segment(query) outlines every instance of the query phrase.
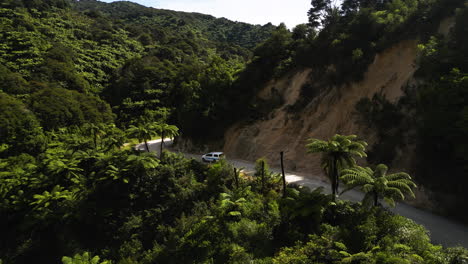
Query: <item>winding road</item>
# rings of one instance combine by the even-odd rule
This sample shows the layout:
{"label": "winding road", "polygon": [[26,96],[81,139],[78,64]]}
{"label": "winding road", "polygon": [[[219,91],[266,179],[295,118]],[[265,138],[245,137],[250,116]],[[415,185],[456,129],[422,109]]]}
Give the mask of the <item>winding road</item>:
{"label": "winding road", "polygon": [[[464,225],[445,218],[403,203],[398,203],[396,207],[390,210],[395,213],[411,219],[417,223],[423,225],[429,232],[433,243],[449,247],[460,246],[468,248],[468,227]],[[329,183],[318,177],[309,177],[289,172],[285,172],[287,182],[302,185],[314,189],[320,187],[324,187],[324,193],[330,193],[330,187]],[[237,168],[243,168],[246,173],[250,173],[254,171],[255,164],[253,162],[235,159],[227,159],[231,164]],[[356,190],[352,190],[340,196],[341,199],[346,199],[352,201],[361,201],[364,194]],[[150,151],[155,152],[159,155],[161,140],[148,141]],[[181,153],[186,157],[201,161],[201,155],[197,154]],[[164,146],[169,147],[172,143],[172,139],[164,139]],[[144,144],[138,144],[135,149],[146,150]],[[270,168],[273,172],[280,173],[280,168]]]}

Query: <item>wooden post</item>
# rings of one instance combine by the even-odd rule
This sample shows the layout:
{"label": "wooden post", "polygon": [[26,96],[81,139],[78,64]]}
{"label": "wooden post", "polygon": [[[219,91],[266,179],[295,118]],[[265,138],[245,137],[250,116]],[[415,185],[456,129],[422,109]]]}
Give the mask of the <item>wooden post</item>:
{"label": "wooden post", "polygon": [[283,198],[286,197],[286,180],[285,176],[283,160],[284,152],[282,151],[280,152],[281,166],[282,173],[283,187]]}

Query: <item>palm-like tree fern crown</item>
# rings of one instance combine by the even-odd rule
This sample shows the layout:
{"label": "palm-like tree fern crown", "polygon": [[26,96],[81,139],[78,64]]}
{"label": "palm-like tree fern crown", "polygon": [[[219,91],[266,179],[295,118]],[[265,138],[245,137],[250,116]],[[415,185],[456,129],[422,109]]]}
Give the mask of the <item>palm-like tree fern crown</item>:
{"label": "palm-like tree fern crown", "polygon": [[348,166],[352,166],[356,163],[353,156],[362,157],[367,157],[365,150],[367,143],[363,141],[354,141],[358,137],[355,135],[348,135],[348,136],[336,134],[330,140],[326,141],[321,140],[317,139],[310,139],[310,143],[306,145],[308,153],[314,153],[323,152],[324,154],[322,157],[322,165],[326,165],[329,161],[329,159],[334,159],[338,161],[342,167]]}
{"label": "palm-like tree fern crown", "polygon": [[340,179],[349,187],[341,193],[354,188],[360,186],[362,191],[366,193],[366,194],[363,200],[363,204],[369,205],[373,198],[376,204],[378,198],[384,199],[390,206],[395,206],[395,201],[405,199],[405,194],[409,194],[411,197],[415,197],[414,193],[412,189],[417,187],[409,174],[402,172],[391,174],[387,174],[388,168],[385,164],[378,164],[374,170],[368,167],[365,168],[357,166],[347,169],[342,170]]}

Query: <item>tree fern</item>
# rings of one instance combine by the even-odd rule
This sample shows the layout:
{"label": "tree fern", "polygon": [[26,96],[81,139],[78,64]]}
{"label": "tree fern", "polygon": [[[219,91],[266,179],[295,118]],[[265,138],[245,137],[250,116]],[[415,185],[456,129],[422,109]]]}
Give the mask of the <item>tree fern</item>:
{"label": "tree fern", "polygon": [[340,179],[349,187],[341,193],[360,186],[362,191],[366,194],[362,202],[364,206],[370,206],[372,203],[372,199],[374,202],[374,206],[378,204],[378,199],[382,199],[391,206],[394,207],[396,201],[405,199],[405,194],[409,194],[411,197],[415,197],[414,192],[411,190],[417,186],[411,179],[409,174],[402,172],[387,175],[388,167],[383,164],[376,165],[375,171],[367,167],[365,168],[357,166],[349,169],[342,170]]}
{"label": "tree fern", "polygon": [[179,135],[179,128],[173,125],[169,125],[164,123],[157,123],[151,128],[153,129],[161,136],[160,153],[160,159],[163,155],[163,151],[164,139],[165,137],[174,138],[174,137]]}
{"label": "tree fern", "polygon": [[64,256],[62,259],[62,263],[65,264],[110,264],[113,262],[109,261],[100,261],[100,257],[96,256],[92,257],[89,253],[90,252],[85,252],[82,254],[77,254],[72,257],[70,257]]}
{"label": "tree fern", "polygon": [[309,139],[310,143],[306,145],[308,153],[323,153],[321,164],[325,174],[330,178],[333,197],[335,197],[339,186],[339,171],[346,168],[353,167],[356,163],[354,157],[366,157],[365,149],[367,145],[367,143],[363,141],[356,141],[357,136],[353,135],[345,136],[336,134],[329,141],[325,141],[317,139]]}
{"label": "tree fern", "polygon": [[142,124],[144,125],[137,126],[131,125],[127,131],[128,136],[131,138],[135,138],[139,140],[140,142],[143,141],[145,145],[147,152],[151,151],[149,149],[148,140],[151,140],[151,138],[157,135],[157,131],[155,131],[152,124]]}

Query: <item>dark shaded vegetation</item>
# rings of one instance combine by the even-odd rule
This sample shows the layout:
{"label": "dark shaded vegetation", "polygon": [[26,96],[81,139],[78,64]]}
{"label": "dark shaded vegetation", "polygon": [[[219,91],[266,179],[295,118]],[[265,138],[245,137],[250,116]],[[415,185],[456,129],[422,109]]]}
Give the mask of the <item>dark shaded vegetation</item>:
{"label": "dark shaded vegetation", "polygon": [[[268,38],[275,27],[270,24],[262,26],[254,26],[200,14],[178,12],[148,8],[128,2],[117,2],[110,5],[93,1],[80,1],[74,3],[74,7],[97,19],[110,20],[130,33],[130,37],[137,39],[144,47],[143,56],[126,62],[120,70],[114,72],[111,83],[103,93],[113,106],[119,117],[117,122],[125,126],[133,117],[142,115],[149,116],[154,115],[154,110],[167,113],[166,117],[181,128],[186,136],[198,139],[208,136],[219,138],[227,126],[244,115],[245,101],[250,101],[250,91],[246,92],[243,84],[233,85],[238,73],[242,70],[246,61],[251,58],[251,50],[259,43]],[[214,128],[209,130],[209,135],[203,128],[211,124],[217,124]],[[185,102],[182,106],[179,102]]]}
{"label": "dark shaded vegetation", "polygon": [[299,65],[319,68],[319,74],[325,74],[324,78],[329,78],[329,85],[335,85],[360,80],[368,66],[373,61],[375,54],[402,40],[418,36],[428,37],[426,32],[435,32],[441,19],[451,14],[455,8],[463,5],[463,1],[419,1],[415,0],[405,1],[382,1],[350,0],[344,1],[342,7],[334,6],[328,0],[315,0],[311,2],[313,6],[309,11],[309,26],[316,30],[322,27],[316,37],[310,42],[298,49],[297,55]]}
{"label": "dark shaded vegetation", "polygon": [[405,108],[402,103],[398,104],[393,104],[381,95],[375,94],[372,99],[366,98],[361,99],[356,105],[356,110],[363,124],[377,133],[378,139],[369,152],[367,160],[373,164],[377,164],[378,162],[391,163],[396,156],[397,148],[405,144],[404,136],[404,132],[409,129],[409,125],[404,122],[404,115],[401,110]]}
{"label": "dark shaded vegetation", "polygon": [[[431,37],[419,47],[421,51],[420,67],[416,74],[416,78],[420,79],[420,83],[406,87],[406,95],[393,104],[376,94],[372,99],[364,98],[356,105],[356,109],[360,114],[360,119],[367,125],[375,129],[379,137],[379,141],[369,153],[368,161],[376,165],[380,160],[389,163],[394,160],[396,151],[407,144],[416,145],[416,155],[414,167],[416,178],[421,184],[434,192],[433,201],[439,205],[440,212],[467,222],[465,212],[468,208],[465,203],[461,202],[468,198],[463,186],[468,183],[465,176],[468,172],[468,163],[466,150],[468,146],[466,135],[468,129],[466,120],[468,91],[467,73],[468,67],[466,59],[468,55],[466,47],[467,43],[467,31],[463,25],[467,23],[468,13],[466,7],[458,9],[455,15],[455,24],[447,37],[435,35]],[[456,181],[456,185],[450,184]]]}
{"label": "dark shaded vegetation", "polygon": [[393,263],[465,263],[468,252],[461,248],[446,249],[431,244],[426,230],[408,219],[394,215],[379,205],[370,208],[344,201],[332,202],[332,197],[321,193],[321,188],[310,192],[309,188],[288,186],[285,198],[282,194],[280,178],[271,172],[263,161],[257,162],[256,176],[250,177],[243,174],[235,180],[232,166],[223,161],[209,166],[168,152],[159,160],[152,153],[120,149],[125,139],[123,132],[113,126],[94,126],[87,125],[46,133],[47,144],[37,156],[24,153],[0,159],[1,198],[0,207],[2,240],[0,240],[0,252],[5,263],[56,263],[64,256],[98,256],[119,263],[207,263],[309,263],[315,261],[322,263]]}
{"label": "dark shaded vegetation", "polygon": [[[281,50],[282,57],[275,61],[258,65],[256,69],[263,73],[269,73],[270,79],[291,69],[308,67],[313,69],[310,78],[314,81],[302,87],[301,99],[288,108],[293,112],[299,112],[313,100],[319,93],[341,85],[361,80],[370,63],[372,63],[376,54],[402,40],[419,38],[428,39],[432,33],[436,31],[442,19],[453,14],[455,8],[463,6],[464,2],[460,0],[448,1],[441,1],[437,0],[427,1],[410,0],[406,1],[379,1],[351,0],[343,1],[342,6],[335,6],[330,0],[314,0],[309,11],[309,24],[298,25],[290,34],[284,33],[281,44],[271,44],[269,51]],[[258,88],[263,84],[260,78],[248,78],[255,80],[249,87]],[[266,54],[263,59],[268,60],[271,56]],[[263,47],[268,48],[268,44]]]}
{"label": "dark shaded vegetation", "polygon": [[[36,150],[40,150],[44,140],[43,137],[43,132],[35,115],[20,101],[4,93],[0,92],[0,140],[1,150],[0,155],[6,153],[17,154],[25,152],[30,152],[34,153]],[[15,148],[11,148],[11,146],[15,146]]]}
{"label": "dark shaded vegetation", "polygon": [[[21,1],[5,0],[0,3],[0,188],[0,263],[99,263],[98,255],[115,263],[457,263],[466,262],[468,253],[462,248],[448,249],[431,244],[426,230],[408,219],[394,215],[382,207],[340,201],[318,190],[289,186],[284,198],[279,176],[271,172],[266,164],[259,165],[254,176],[234,175],[234,168],[225,162],[208,165],[168,152],[157,157],[149,151],[136,151],[133,145],[124,148],[124,143],[134,138],[145,143],[154,136],[176,136],[179,128],[188,136],[207,138],[206,127],[215,135],[235,120],[260,117],[269,108],[252,99],[260,87],[273,76],[279,77],[300,64],[300,50],[321,38],[334,23],[323,23],[324,31],[301,24],[290,33],[283,24],[274,29],[271,25],[254,26],[201,15],[151,9],[127,2],[108,4],[93,1],[35,0]],[[375,168],[384,178],[386,170]],[[333,176],[337,177],[338,167],[333,167]],[[357,51],[352,54],[357,58],[363,54]],[[384,192],[376,198],[388,198]]]}
{"label": "dark shaded vegetation", "polygon": [[[467,177],[463,177],[468,174],[468,141],[466,137],[468,129],[467,115],[468,95],[468,51],[468,33],[465,26],[468,21],[468,9],[464,8],[457,11],[455,26],[452,29],[448,38],[433,37],[421,47],[423,54],[420,71],[418,76],[427,81],[417,89],[417,106],[418,152],[420,159],[429,166],[418,166],[419,174],[424,176],[424,182],[429,187],[442,193],[439,198],[447,213],[468,221],[467,215],[461,212],[468,210],[467,205],[459,201],[468,199],[466,190],[462,186],[468,184]],[[447,183],[451,181],[457,183],[455,186]],[[440,175],[444,175],[442,182]]]}
{"label": "dark shaded vegetation", "polygon": [[81,125],[89,122],[98,124],[101,123],[108,123],[113,121],[113,117],[109,105],[98,98],[61,88],[43,88],[38,91],[31,94],[30,99],[30,108],[41,122],[44,129],[49,131],[63,127],[67,127],[73,125]]}

